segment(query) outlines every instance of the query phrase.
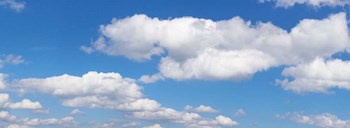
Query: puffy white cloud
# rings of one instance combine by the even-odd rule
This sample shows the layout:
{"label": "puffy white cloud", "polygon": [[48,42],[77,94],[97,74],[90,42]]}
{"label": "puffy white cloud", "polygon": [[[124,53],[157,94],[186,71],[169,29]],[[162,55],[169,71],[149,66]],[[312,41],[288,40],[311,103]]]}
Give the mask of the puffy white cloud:
{"label": "puffy white cloud", "polygon": [[[332,14],[327,18],[319,20],[313,19],[304,19],[289,31],[278,27],[270,23],[259,23],[252,25],[249,21],[245,21],[238,16],[228,20],[215,21],[190,17],[185,17],[163,20],[156,18],[152,18],[145,15],[136,15],[122,19],[113,19],[112,23],[100,27],[101,36],[96,41],[92,43],[90,47],[84,46],[84,49],[91,49],[88,51],[96,51],[112,55],[118,55],[139,61],[151,59],[154,55],[162,57],[159,67],[160,72],[154,76],[144,76],[140,81],[153,82],[163,77],[180,80],[191,79],[209,79],[220,80],[224,79],[235,80],[248,79],[257,72],[266,70],[271,67],[285,65],[292,65],[305,62],[312,60],[318,56],[323,57],[328,57],[335,53],[344,51],[349,48],[349,43],[348,28],[345,13]],[[162,54],[164,50],[166,53]]]}
{"label": "puffy white cloud", "polygon": [[154,124],[154,125],[143,127],[146,128],[162,128],[160,124]]}
{"label": "puffy white cloud", "polygon": [[282,74],[286,77],[292,78],[291,82],[288,78],[283,80],[277,80],[278,84],[279,84],[285,89],[294,91],[298,93],[311,92],[315,92],[328,93],[330,89],[334,88],[345,89],[350,90],[350,61],[343,61],[338,59],[334,59],[326,60],[322,58],[316,58],[315,60],[309,63],[301,64],[284,69]]}
{"label": "puffy white cloud", "polygon": [[[61,99],[63,105],[74,107],[88,107],[92,108],[96,107],[112,109],[122,111],[128,117],[142,120],[163,121],[164,120],[185,125],[189,127],[199,127],[203,126],[215,128],[222,126],[236,126],[238,123],[228,118],[222,116],[218,116],[215,120],[206,119],[195,113],[190,113],[178,111],[170,108],[162,107],[161,104],[156,101],[144,97],[141,91],[141,87],[135,84],[135,80],[128,78],[123,78],[119,73],[106,73],[88,72],[81,77],[68,75],[64,75],[45,78],[35,78],[21,79],[12,83],[25,90],[51,94]],[[213,112],[215,110],[207,106],[199,106],[196,110],[204,112]],[[110,127],[114,126],[114,123],[110,125],[110,123],[98,127]]]}
{"label": "puffy white cloud", "polygon": [[31,109],[35,110],[42,109],[42,105],[38,102],[34,102],[28,99],[23,99],[22,101],[13,103],[11,101],[10,103],[9,95],[4,93],[0,93],[0,107],[4,108],[17,109]]}
{"label": "puffy white cloud", "polygon": [[5,6],[10,8],[18,12],[22,11],[25,7],[25,2],[19,2],[15,0],[0,0],[0,6]]}
{"label": "puffy white cloud", "polygon": [[260,0],[258,1],[262,3],[269,2],[275,2],[277,7],[282,7],[286,8],[291,7],[297,4],[304,4],[315,7],[329,6],[333,7],[340,6],[344,6],[349,4],[350,2],[350,0]]}
{"label": "puffy white cloud", "polygon": [[120,74],[116,73],[105,73],[89,72],[81,77],[68,75],[64,75],[45,78],[41,79],[35,78],[22,79],[15,82],[15,84],[24,89],[29,90],[52,94],[62,99],[62,104],[66,106],[75,107],[88,107],[92,108],[99,107],[121,110],[125,111],[134,110],[150,110],[157,109],[157,107],[160,107],[160,104],[153,100],[143,98],[143,94],[140,92],[142,88],[134,83],[135,80],[128,78],[123,78]]}
{"label": "puffy white cloud", "polygon": [[43,119],[35,118],[18,118],[14,115],[12,115],[7,111],[0,111],[0,122],[5,122],[13,124],[19,124],[16,126],[41,126],[50,125],[67,126],[75,126],[78,124],[73,117],[54,118]]}
{"label": "puffy white cloud", "polygon": [[201,105],[197,107],[193,108],[195,107],[188,105],[186,105],[184,109],[187,111],[199,112],[204,113],[216,113],[220,111],[216,110],[209,106]]}
{"label": "puffy white cloud", "polygon": [[148,75],[144,75],[139,78],[138,81],[140,81],[144,83],[153,83],[160,80],[163,80],[164,78],[161,74],[157,73],[159,74],[150,75],[152,76]]}
{"label": "puffy white cloud", "polygon": [[306,124],[322,128],[349,128],[350,126],[350,120],[344,120],[340,119],[336,116],[332,114],[326,113],[315,115],[304,115],[297,113],[288,113],[284,115],[278,115],[279,118],[285,119],[289,119],[298,123],[302,124]]}
{"label": "puffy white cloud", "polygon": [[169,108],[162,108],[156,111],[148,111],[134,112],[129,115],[130,116],[138,119],[151,120],[162,121],[162,122],[166,121],[183,124],[187,127],[192,128],[204,128],[202,127],[209,128],[219,128],[222,126],[235,126],[239,125],[239,123],[227,117],[220,115],[215,118],[215,120],[203,118],[203,117],[196,113],[192,113],[177,111],[173,109]]}

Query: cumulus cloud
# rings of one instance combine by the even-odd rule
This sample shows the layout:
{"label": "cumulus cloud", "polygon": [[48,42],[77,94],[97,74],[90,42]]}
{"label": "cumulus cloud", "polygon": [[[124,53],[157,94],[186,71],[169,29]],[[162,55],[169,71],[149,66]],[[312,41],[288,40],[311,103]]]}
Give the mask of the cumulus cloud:
{"label": "cumulus cloud", "polygon": [[22,101],[13,103],[11,101],[10,103],[9,95],[4,93],[1,93],[0,96],[0,107],[4,108],[15,109],[31,109],[35,110],[38,109],[42,109],[42,105],[38,102],[34,102],[28,99],[23,99]]}
{"label": "cumulus cloud", "polygon": [[96,108],[96,107],[113,109],[126,111],[131,110],[151,110],[156,109],[161,106],[156,101],[144,98],[141,92],[141,87],[135,84],[135,80],[128,78],[123,78],[120,74],[116,73],[105,73],[89,72],[81,77],[68,75],[55,76],[41,79],[35,78],[22,79],[15,82],[15,84],[22,88],[26,90],[37,91],[52,94],[62,99],[62,104],[66,106],[75,107],[85,107]]}
{"label": "cumulus cloud", "polygon": [[0,0],[0,6],[8,7],[18,12],[22,11],[25,7],[25,2],[19,2],[15,0]]}
{"label": "cumulus cloud", "polygon": [[197,107],[189,106],[191,105],[186,105],[184,109],[187,111],[190,111],[204,113],[216,113],[220,111],[216,110],[209,106],[201,105]]}
{"label": "cumulus cloud", "polygon": [[[223,126],[236,126],[238,123],[229,118],[223,116],[219,116],[215,119],[206,119],[196,113],[192,113],[177,111],[171,108],[163,107],[157,101],[150,99],[144,97],[141,91],[141,87],[137,85],[135,80],[128,78],[123,78],[119,73],[105,73],[89,72],[81,76],[64,75],[45,78],[34,78],[20,79],[12,83],[18,87],[29,92],[38,92],[51,94],[61,99],[63,105],[71,107],[84,107],[95,108],[95,107],[111,109],[124,112],[123,113],[128,117],[141,120],[162,121],[167,121],[184,125],[187,127],[202,127],[202,126],[215,128]],[[198,110],[203,111],[215,111],[211,107],[205,106],[201,106],[195,109]],[[105,127],[115,126],[113,124],[107,123]],[[72,110],[72,114],[78,111]]]}
{"label": "cumulus cloud", "polygon": [[271,2],[275,2],[277,7],[282,7],[286,8],[291,7],[297,4],[304,4],[315,7],[330,6],[330,7],[343,6],[348,5],[350,2],[350,0],[259,0],[260,3]]}
{"label": "cumulus cloud", "polygon": [[11,127],[18,126],[45,126],[50,125],[67,126],[76,126],[77,124],[77,123],[73,117],[55,118],[40,119],[38,118],[18,118],[14,115],[12,115],[7,111],[0,111],[0,122],[4,122],[14,124],[18,124]]}
{"label": "cumulus cloud", "polygon": [[239,125],[239,123],[227,117],[220,115],[218,116],[214,119],[208,119],[204,118],[198,114],[196,113],[192,113],[177,111],[173,109],[169,108],[162,108],[156,111],[150,111],[134,112],[129,115],[130,116],[138,119],[162,121],[162,122],[167,121],[182,124],[190,128],[219,128],[222,126],[235,126]]}
{"label": "cumulus cloud", "polygon": [[318,20],[316,19],[305,19],[290,30],[285,30],[270,23],[263,23],[259,22],[254,25],[249,21],[245,21],[238,16],[228,20],[215,21],[208,19],[202,19],[190,17],[184,17],[164,20],[156,18],[152,18],[145,15],[136,15],[122,19],[113,19],[111,23],[100,27],[101,36],[89,46],[84,46],[90,52],[101,52],[108,55],[123,56],[133,60],[140,61],[150,60],[153,56],[162,56],[159,66],[160,73],[154,76],[144,76],[141,80],[148,82],[152,82],[164,77],[178,80],[195,79],[224,80],[239,80],[249,78],[256,73],[274,67],[284,65],[292,65],[310,61],[317,57],[328,57],[349,48],[349,40],[347,23],[345,13],[332,14],[327,18]]}
{"label": "cumulus cloud", "polygon": [[[281,80],[277,80],[277,83],[287,90],[291,90],[297,92],[297,93],[312,92],[328,93],[330,89],[334,88],[350,90],[350,61],[343,61],[339,59],[331,59],[327,60],[322,58],[317,58],[309,63],[305,63],[290,67],[283,70],[282,75],[289,78]],[[292,80],[288,79],[291,78]]]}
{"label": "cumulus cloud", "polygon": [[350,126],[350,120],[344,120],[340,119],[336,116],[332,114],[326,113],[315,115],[304,115],[297,113],[288,113],[284,115],[278,115],[277,117],[284,119],[289,119],[293,121],[301,124],[305,124],[314,126],[322,128],[349,128]]}

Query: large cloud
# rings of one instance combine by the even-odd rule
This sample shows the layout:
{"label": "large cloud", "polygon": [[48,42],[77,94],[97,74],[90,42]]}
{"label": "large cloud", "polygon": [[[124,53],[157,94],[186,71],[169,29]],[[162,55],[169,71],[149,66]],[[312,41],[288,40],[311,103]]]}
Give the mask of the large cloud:
{"label": "large cloud", "polygon": [[262,3],[269,2],[275,2],[277,7],[282,7],[287,8],[293,6],[297,4],[304,4],[315,7],[329,6],[333,7],[338,6],[344,6],[349,4],[350,2],[350,0],[260,0],[258,1]]}
{"label": "large cloud", "polygon": [[[165,77],[179,80],[192,79],[224,79],[237,80],[249,78],[257,72],[266,70],[271,67],[283,65],[291,65],[311,61],[317,56],[324,57],[328,57],[335,53],[343,51],[349,47],[349,40],[347,23],[345,13],[338,13],[321,20],[309,19],[301,20],[299,24],[292,28],[289,32],[270,23],[259,23],[252,25],[249,21],[245,21],[238,16],[228,20],[215,21],[190,17],[186,17],[163,20],[156,18],[152,18],[145,15],[136,15],[122,19],[113,19],[112,23],[106,25],[102,25],[100,29],[101,35],[90,47],[82,46],[82,49],[88,52],[98,51],[109,55],[124,56],[130,59],[140,61],[149,60],[153,55],[162,56],[159,66],[160,74]],[[162,78],[157,74],[154,76],[143,76],[142,81],[151,82]]]}
{"label": "large cloud", "polygon": [[[63,105],[71,107],[84,107],[95,108],[95,107],[111,109],[123,112],[127,117],[144,120],[155,121],[168,121],[168,122],[181,124],[187,127],[202,127],[200,126],[216,128],[223,126],[235,126],[239,124],[228,117],[220,116],[216,117],[216,119],[208,119],[203,117],[196,113],[191,113],[175,110],[171,108],[163,107],[156,101],[144,97],[141,91],[141,87],[135,84],[135,80],[128,78],[123,78],[119,73],[105,73],[89,72],[80,77],[68,75],[55,76],[46,78],[33,78],[21,79],[13,82],[16,86],[30,92],[37,92],[51,94],[61,99]],[[208,107],[203,105],[201,109],[208,111]]]}
{"label": "large cloud", "polygon": [[350,126],[350,120],[344,120],[340,119],[336,116],[332,114],[326,113],[315,115],[304,115],[297,113],[288,113],[284,115],[280,115],[277,117],[284,119],[289,119],[296,122],[301,124],[305,124],[314,126],[322,128],[349,128]]}
{"label": "large cloud", "polygon": [[345,89],[350,90],[350,61],[344,61],[337,59],[333,59],[327,60],[320,58],[316,58],[315,60],[309,63],[300,64],[296,66],[289,67],[283,70],[283,74],[284,76],[293,78],[291,82],[289,79],[279,80],[277,81],[281,86],[287,90],[291,90],[299,93],[308,92],[315,92],[328,93],[330,89],[334,88]]}

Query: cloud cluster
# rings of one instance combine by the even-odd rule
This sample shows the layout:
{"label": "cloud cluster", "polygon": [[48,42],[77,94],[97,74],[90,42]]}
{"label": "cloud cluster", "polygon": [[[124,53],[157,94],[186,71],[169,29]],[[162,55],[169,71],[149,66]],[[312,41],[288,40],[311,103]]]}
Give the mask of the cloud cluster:
{"label": "cloud cluster", "polygon": [[271,2],[275,2],[277,7],[282,7],[286,8],[291,7],[297,4],[304,4],[315,7],[330,6],[330,7],[343,6],[350,4],[350,0],[259,0],[260,3]]}
{"label": "cloud cluster", "polygon": [[19,2],[15,0],[0,0],[0,6],[3,6],[8,7],[14,10],[15,11],[19,12],[23,10],[25,7],[25,2]]}
{"label": "cloud cluster", "polygon": [[73,117],[69,117],[59,118],[50,118],[46,119],[32,118],[17,118],[15,115],[11,115],[8,111],[0,111],[0,122],[5,122],[11,124],[7,127],[15,127],[13,128],[20,127],[20,128],[23,127],[42,126],[54,125],[65,126],[75,126],[78,124]]}
{"label": "cloud cluster", "polygon": [[344,120],[340,119],[336,116],[332,114],[326,113],[315,115],[304,115],[297,113],[288,113],[284,115],[278,115],[279,118],[285,119],[289,119],[296,122],[301,124],[305,124],[314,126],[322,128],[349,128],[350,126],[350,120]]}
{"label": "cloud cluster", "polygon": [[317,57],[330,57],[333,53],[341,52],[349,48],[349,40],[347,23],[345,13],[332,14],[327,18],[318,20],[314,19],[304,19],[289,31],[278,27],[270,23],[263,23],[259,22],[254,25],[250,22],[237,17],[227,20],[215,21],[207,19],[202,19],[190,17],[185,17],[163,20],[156,18],[152,18],[145,15],[136,15],[122,19],[113,19],[112,23],[100,27],[101,37],[89,46],[82,46],[83,50],[90,49],[86,52],[101,52],[108,55],[123,56],[133,60],[140,61],[150,60],[152,56],[162,56],[159,66],[159,73],[149,76],[143,76],[140,81],[151,82],[165,78],[170,78],[178,80],[195,79],[226,80],[239,80],[249,78],[256,73],[274,67],[284,65],[292,65],[311,61]]}
{"label": "cloud cluster", "polygon": [[0,106],[1,108],[18,109],[34,109],[32,110],[42,109],[42,105],[38,102],[32,102],[31,100],[27,99],[23,99],[22,101],[13,103],[9,101],[10,99],[9,94],[4,93],[0,93]]}
{"label": "cloud cluster", "polygon": [[[326,60],[321,58],[317,58],[309,63],[305,63],[290,67],[283,70],[283,75],[288,78],[282,80],[278,80],[278,84],[282,86],[285,89],[294,91],[298,93],[313,92],[329,93],[329,90],[333,88],[344,89],[350,90],[350,61],[343,61],[339,59],[332,59]],[[293,80],[287,79],[289,78]]]}
{"label": "cloud cluster", "polygon": [[[45,78],[29,78],[16,80],[12,83],[17,87],[27,91],[29,93],[31,92],[51,94],[59,98],[64,106],[75,107],[102,108],[111,109],[124,112],[126,117],[151,121],[166,121],[183,125],[187,127],[205,127],[218,128],[222,126],[236,126],[238,123],[227,117],[220,115],[215,118],[217,119],[208,119],[203,117],[196,113],[178,111],[171,108],[163,107],[156,101],[144,97],[141,91],[141,87],[137,85],[135,80],[128,78],[123,78],[119,73],[108,73],[88,72],[80,77],[78,76],[64,75]],[[217,111],[210,107],[203,105],[193,109],[197,112],[212,112]],[[79,110],[74,110],[70,113],[74,114],[81,113]]]}

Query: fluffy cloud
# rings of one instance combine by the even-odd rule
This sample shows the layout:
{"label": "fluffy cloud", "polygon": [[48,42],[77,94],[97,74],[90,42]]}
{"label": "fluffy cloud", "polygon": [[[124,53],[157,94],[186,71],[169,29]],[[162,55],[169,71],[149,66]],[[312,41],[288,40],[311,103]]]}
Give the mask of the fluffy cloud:
{"label": "fluffy cloud", "polygon": [[216,110],[209,106],[201,105],[197,107],[195,107],[195,108],[189,105],[186,105],[185,108],[186,111],[200,112],[203,113],[216,113],[219,111],[217,110]]}
{"label": "fluffy cloud", "polygon": [[77,123],[73,117],[55,118],[42,119],[36,118],[18,118],[14,115],[11,115],[9,112],[5,111],[0,111],[0,122],[4,122],[14,124],[21,124],[19,125],[14,125],[17,126],[41,126],[50,125],[67,126],[76,126],[77,124]]}
{"label": "fluffy cloud", "polygon": [[284,69],[282,74],[286,77],[294,78],[291,82],[289,79],[280,80],[276,81],[286,90],[291,90],[299,93],[308,92],[315,92],[328,93],[330,89],[334,88],[345,89],[350,90],[350,61],[344,61],[337,59],[333,59],[327,60],[320,58],[316,58],[315,60],[309,63],[301,64]]}
{"label": "fluffy cloud", "polygon": [[151,120],[162,121],[162,122],[166,121],[183,124],[187,127],[192,128],[219,128],[222,126],[235,126],[239,125],[239,123],[227,117],[225,117],[221,115],[218,116],[214,119],[208,119],[204,118],[198,114],[196,113],[192,113],[177,111],[173,109],[169,108],[162,108],[156,111],[150,111],[134,112],[129,115],[130,116],[138,119]]}
{"label": "fluffy cloud", "polygon": [[33,128],[31,127],[26,125],[22,125],[12,124],[7,127],[8,128]]}
{"label": "fluffy cloud", "polygon": [[105,73],[89,72],[81,77],[68,75],[56,76],[42,79],[34,78],[22,79],[15,82],[15,84],[22,88],[26,90],[37,91],[52,94],[63,99],[63,105],[73,107],[88,107],[92,108],[99,107],[121,110],[125,111],[134,110],[150,110],[157,109],[161,105],[155,101],[149,99],[143,98],[142,92],[140,92],[142,88],[134,83],[135,80],[128,78],[123,78],[120,74],[116,73]]}
{"label": "fluffy cloud", "polygon": [[[106,73],[88,72],[81,77],[68,75],[55,76],[46,78],[31,78],[16,80],[13,84],[30,92],[38,92],[51,94],[61,99],[63,105],[73,107],[88,107],[93,108],[97,107],[102,108],[112,109],[123,112],[127,117],[144,120],[159,121],[167,121],[184,125],[187,127],[202,127],[202,126],[214,128],[225,126],[236,126],[238,123],[229,118],[222,116],[218,116],[215,120],[203,118],[198,113],[189,113],[175,110],[170,108],[162,107],[161,104],[156,101],[144,97],[141,91],[141,87],[135,84],[135,80],[128,78],[123,78],[119,73]],[[204,111],[215,111],[211,107],[205,106],[201,106],[195,109],[197,110]],[[72,113],[76,113],[77,111],[72,110]],[[106,127],[112,126],[106,124]]]}
{"label": "fluffy cloud", "polygon": [[336,116],[332,114],[326,113],[321,114],[317,115],[304,115],[297,113],[287,113],[289,114],[282,115],[278,115],[279,118],[285,119],[289,119],[298,123],[302,124],[306,124],[322,128],[349,128],[350,126],[350,120],[342,120],[340,119]]}
{"label": "fluffy cloud", "polygon": [[31,109],[35,110],[42,109],[42,105],[38,102],[32,102],[31,100],[27,99],[23,99],[23,100],[19,102],[13,103],[9,101],[9,95],[7,94],[2,93],[1,95],[0,93],[0,107],[4,108],[17,109]]}
{"label": "fluffy cloud", "polygon": [[83,49],[88,49],[89,53],[95,51],[116,56],[124,56],[130,59],[140,61],[149,60],[153,56],[160,56],[162,57],[159,67],[160,72],[154,76],[144,76],[141,80],[148,82],[153,82],[164,77],[179,80],[193,79],[234,80],[248,79],[257,72],[266,70],[271,67],[286,65],[292,65],[310,61],[318,56],[323,57],[328,57],[335,53],[343,51],[349,48],[349,40],[347,23],[345,13],[332,14],[327,18],[319,20],[313,19],[304,19],[289,31],[278,27],[270,23],[259,23],[252,25],[249,21],[245,21],[238,16],[228,20],[215,21],[190,17],[185,17],[163,20],[156,18],[152,18],[145,15],[136,15],[122,19],[113,19],[112,23],[100,27],[101,37],[89,46],[84,46]]}
{"label": "fluffy cloud", "polygon": [[262,3],[269,2],[275,2],[277,7],[282,7],[286,8],[291,7],[297,4],[304,4],[315,7],[329,6],[333,7],[338,6],[344,6],[349,4],[350,2],[350,0],[260,0],[258,1]]}
{"label": "fluffy cloud", "polygon": [[25,7],[25,3],[23,2],[18,2],[15,0],[0,0],[0,6],[3,6],[8,7],[18,12],[22,11]]}

